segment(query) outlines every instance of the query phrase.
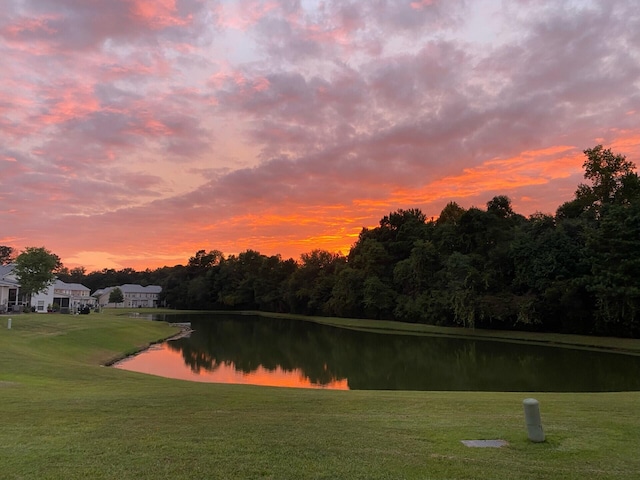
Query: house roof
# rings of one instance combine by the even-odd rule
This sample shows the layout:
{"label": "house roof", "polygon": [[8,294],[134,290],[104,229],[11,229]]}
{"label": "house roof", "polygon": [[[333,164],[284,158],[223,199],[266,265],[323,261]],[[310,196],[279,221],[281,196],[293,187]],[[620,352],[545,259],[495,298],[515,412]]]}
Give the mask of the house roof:
{"label": "house roof", "polygon": [[67,283],[63,281],[59,280],[56,280],[54,284],[54,288],[58,288],[59,289],[63,288],[71,290],[84,290],[88,291],[91,290],[87,287],[81,284],[77,283]]}
{"label": "house roof", "polygon": [[99,297],[106,294],[109,294],[113,289],[118,288],[125,294],[138,293],[147,293],[158,294],[162,291],[162,287],[157,285],[153,285],[143,286],[136,284],[126,284],[119,286],[114,286],[96,290],[92,295],[94,297]]}
{"label": "house roof", "polygon": [[125,293],[161,293],[162,287],[155,285],[143,286],[136,284],[125,284],[120,286],[120,289]]}
{"label": "house roof", "polygon": [[13,287],[18,287],[19,283],[13,274],[14,269],[15,265],[13,264],[7,264],[5,265],[0,265],[0,285],[4,286]]}

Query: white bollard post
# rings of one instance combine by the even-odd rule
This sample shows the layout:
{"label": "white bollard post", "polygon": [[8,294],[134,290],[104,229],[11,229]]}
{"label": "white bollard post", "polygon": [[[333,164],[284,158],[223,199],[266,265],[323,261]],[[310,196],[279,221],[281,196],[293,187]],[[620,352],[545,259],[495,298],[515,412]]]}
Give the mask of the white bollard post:
{"label": "white bollard post", "polygon": [[11,329],[12,319],[10,318],[8,318],[8,322],[7,327],[9,329]]}
{"label": "white bollard post", "polygon": [[523,402],[526,426],[529,440],[537,443],[545,441],[545,436],[542,428],[541,417],[539,407],[539,403],[536,399],[530,398],[526,398]]}

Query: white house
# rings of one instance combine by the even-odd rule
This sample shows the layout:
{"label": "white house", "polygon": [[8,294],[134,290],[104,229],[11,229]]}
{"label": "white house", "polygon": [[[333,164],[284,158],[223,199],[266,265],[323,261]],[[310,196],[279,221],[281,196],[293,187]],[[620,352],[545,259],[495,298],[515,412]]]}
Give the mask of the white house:
{"label": "white house", "polygon": [[19,291],[20,285],[13,272],[14,268],[14,264],[8,264],[6,265],[0,265],[0,313],[10,312],[21,308],[19,298]]}
{"label": "white house", "polygon": [[61,312],[75,312],[79,307],[88,306],[92,306],[96,303],[94,299],[90,294],[90,289],[81,284],[75,283],[67,283],[60,280],[54,280],[56,281],[39,294],[33,294],[31,300],[31,305],[36,311],[41,313],[46,312],[55,305],[59,307]]}
{"label": "white house", "polygon": [[[143,286],[135,284],[125,284],[117,287],[109,287],[98,290],[91,295],[96,299],[98,305],[102,307],[112,307],[121,306],[129,308],[148,307],[154,308],[159,306],[159,296],[163,288],[156,285]],[[111,291],[118,287],[123,292],[123,302],[118,304],[108,302]]]}

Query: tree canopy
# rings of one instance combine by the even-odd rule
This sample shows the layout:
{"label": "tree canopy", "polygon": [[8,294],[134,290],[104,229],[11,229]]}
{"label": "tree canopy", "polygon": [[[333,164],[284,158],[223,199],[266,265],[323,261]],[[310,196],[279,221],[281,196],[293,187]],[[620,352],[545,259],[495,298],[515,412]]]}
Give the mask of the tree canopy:
{"label": "tree canopy", "polygon": [[117,305],[118,304],[124,302],[124,296],[122,291],[119,287],[115,287],[110,291],[109,296],[109,303],[113,303]]}
{"label": "tree canopy", "polygon": [[62,266],[62,264],[59,257],[43,247],[27,247],[16,257],[15,262],[14,272],[20,284],[21,292],[26,295],[31,295],[36,294],[42,291],[55,281],[56,273]]}
{"label": "tree canopy", "polygon": [[0,265],[2,265],[10,263],[13,261],[13,255],[14,249],[12,248],[13,247],[0,245]]}

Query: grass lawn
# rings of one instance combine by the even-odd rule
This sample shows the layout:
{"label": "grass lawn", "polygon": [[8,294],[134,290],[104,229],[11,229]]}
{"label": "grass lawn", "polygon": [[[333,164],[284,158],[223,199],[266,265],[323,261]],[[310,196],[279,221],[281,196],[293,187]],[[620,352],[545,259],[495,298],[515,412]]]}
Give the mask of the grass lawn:
{"label": "grass lawn", "polygon": [[[193,383],[150,376],[102,366],[107,361],[177,332],[175,326],[124,316],[121,309],[87,315],[27,314],[12,316],[12,330],[6,329],[8,316],[0,316],[0,478],[5,479],[283,479],[377,479],[637,479],[640,475],[640,392],[594,394],[356,391],[330,391]],[[530,395],[539,400],[547,442],[537,445],[527,440],[521,401]],[[468,448],[460,440],[503,439],[510,445],[500,448]],[[640,342],[628,341],[623,348],[638,351]]]}

